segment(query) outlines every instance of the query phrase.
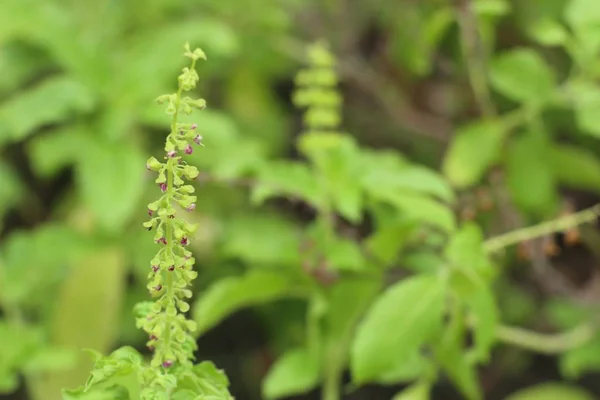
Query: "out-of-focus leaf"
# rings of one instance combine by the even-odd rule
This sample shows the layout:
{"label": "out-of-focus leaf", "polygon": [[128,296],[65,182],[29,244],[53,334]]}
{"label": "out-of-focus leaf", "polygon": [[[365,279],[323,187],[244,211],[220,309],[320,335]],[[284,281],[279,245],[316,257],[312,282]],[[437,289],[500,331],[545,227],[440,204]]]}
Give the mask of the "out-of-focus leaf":
{"label": "out-of-focus leaf", "polygon": [[441,327],[446,290],[446,283],[439,276],[422,275],[403,280],[392,286],[377,299],[359,326],[355,340],[352,347],[351,360],[351,369],[354,383],[362,383],[373,380],[402,360],[409,358],[415,350],[430,339]]}
{"label": "out-of-focus leaf", "polygon": [[193,311],[194,320],[199,324],[196,333],[200,335],[207,331],[233,312],[245,307],[256,305],[276,300],[280,298],[303,295],[303,288],[294,277],[272,272],[253,270],[244,276],[226,278],[213,284],[207,291],[196,300]]}
{"label": "out-of-focus leaf", "polygon": [[551,383],[544,383],[521,390],[507,397],[505,400],[575,400],[594,400],[594,397],[584,389],[571,385],[560,383],[549,382]]}
{"label": "out-of-focus leaf", "polygon": [[480,121],[460,128],[456,134],[444,159],[442,168],[445,174],[453,185],[458,188],[465,188],[477,184],[484,175],[488,168],[496,162],[507,133],[499,122],[489,121]]}
{"label": "out-of-focus leaf", "polygon": [[[126,268],[122,252],[117,248],[103,248],[102,250],[91,254],[81,261],[72,272],[57,295],[53,317],[50,323],[50,340],[54,345],[77,350],[89,348],[104,352],[112,346],[117,335],[124,289]],[[67,371],[48,374],[43,378],[32,380],[31,383],[36,393],[60,393],[61,388],[76,387],[87,378],[92,365],[82,354],[75,366]]]}
{"label": "out-of-focus leaf", "polygon": [[538,103],[547,100],[552,94],[555,83],[553,72],[545,61],[532,49],[521,48],[508,51],[497,56],[492,60],[490,68],[490,80],[494,88],[504,95],[518,102],[531,103]]}
{"label": "out-of-focus leaf", "polygon": [[15,41],[6,43],[0,47],[0,98],[31,80],[35,75],[48,68],[50,61],[46,54],[33,47],[19,42]]}
{"label": "out-of-focus leaf", "polygon": [[17,389],[19,384],[18,375],[21,369],[28,361],[41,347],[43,338],[42,333],[38,328],[8,324],[6,321],[0,321],[0,340],[3,344],[0,348],[0,393],[6,394],[11,393]]}
{"label": "out-of-focus leaf", "polygon": [[453,274],[451,280],[452,289],[457,293],[457,297],[466,307],[471,314],[473,322],[474,346],[472,351],[465,354],[474,361],[488,360],[491,347],[495,342],[495,336],[496,328],[499,322],[499,313],[493,293],[490,287],[490,279],[494,273],[493,266],[482,251],[483,235],[481,231],[476,225],[470,223],[465,225],[452,237],[445,250],[446,257],[453,265]]}
{"label": "out-of-focus leaf", "polygon": [[586,373],[590,373],[600,371],[600,339],[596,338],[595,339],[579,347],[567,351],[561,355],[559,364],[561,372],[566,377],[572,379],[577,379]]}
{"label": "out-of-focus leaf", "polygon": [[594,154],[583,148],[565,144],[553,144],[548,149],[548,166],[559,183],[572,188],[590,190],[600,194],[600,162]]}
{"label": "out-of-focus leaf", "polygon": [[477,377],[477,372],[474,365],[467,359],[463,349],[464,335],[464,320],[456,319],[450,322],[450,326],[445,329],[442,338],[439,342],[434,343],[434,351],[436,360],[440,363],[443,369],[467,400],[481,400],[483,397]]}
{"label": "out-of-focus leaf", "polygon": [[376,199],[388,203],[397,207],[404,216],[410,220],[425,222],[449,232],[455,229],[455,217],[452,211],[449,207],[434,200],[427,196],[409,191],[401,192],[392,190],[388,187],[382,186],[376,192],[372,190],[371,195]]}
{"label": "out-of-focus leaf", "polygon": [[186,371],[178,377],[178,389],[173,396],[173,400],[188,400],[195,399],[202,400],[206,399],[225,400],[233,400],[228,388],[229,386],[229,380],[223,370],[217,369],[215,365],[209,361],[203,361],[193,367],[191,372]]}
{"label": "out-of-focus leaf", "polygon": [[580,40],[580,45],[584,46],[589,53],[596,51],[600,45],[600,8],[598,3],[593,0],[570,0],[566,8],[564,17]]}
{"label": "out-of-focus leaf", "polygon": [[37,174],[43,177],[49,177],[54,175],[61,169],[70,164],[74,163],[82,149],[86,143],[79,128],[60,128],[50,132],[42,136],[36,137],[28,144],[28,148],[33,168]]}
{"label": "out-of-focus leaf", "polygon": [[507,154],[507,184],[514,202],[524,211],[538,217],[546,217],[552,214],[558,206],[558,195],[555,180],[547,161],[548,148],[550,144],[543,132],[526,132],[512,140]]}
{"label": "out-of-focus leaf", "polygon": [[77,81],[67,76],[61,76],[47,79],[37,86],[17,95],[0,105],[0,143],[20,140],[27,136],[37,129],[43,126],[64,121],[75,116],[90,112],[94,104],[94,96],[86,87]]}
{"label": "out-of-focus leaf", "polygon": [[[12,207],[18,204],[25,192],[25,189],[21,181],[11,166],[1,161],[0,162],[0,180],[2,183],[0,186],[0,218]],[[0,229],[2,224],[0,221]]]}
{"label": "out-of-focus leaf", "polygon": [[600,137],[600,118],[598,115],[597,111],[600,106],[600,91],[596,86],[585,83],[581,83],[577,84],[572,84],[571,88],[574,99],[574,109],[577,125],[583,132],[595,137]]}
{"label": "out-of-focus leaf", "polygon": [[116,232],[124,227],[138,204],[144,188],[145,158],[137,146],[127,143],[105,143],[89,139],[84,150],[79,154],[77,168],[77,180],[83,199],[103,228],[112,232]]}
{"label": "out-of-focus leaf", "polygon": [[424,76],[430,73],[433,65],[433,56],[443,37],[453,22],[453,14],[450,7],[438,7],[429,12],[418,3],[412,4],[408,3],[403,8],[402,13],[397,14],[391,22],[392,26],[392,36],[390,42],[390,52],[395,61],[403,65],[411,72],[418,76]]}
{"label": "out-of-focus leaf", "polygon": [[430,396],[431,384],[423,382],[418,382],[405,389],[393,397],[392,400],[429,400]]}
{"label": "out-of-focus leaf", "polygon": [[331,201],[336,211],[352,222],[360,222],[362,215],[363,194],[360,186],[362,171],[358,147],[352,138],[347,135],[328,133],[308,133],[301,136],[298,142],[298,146],[301,152],[307,156],[313,164],[315,169],[315,179],[321,190]]}
{"label": "out-of-focus leaf", "polygon": [[477,0],[473,2],[473,10],[476,14],[484,16],[501,16],[505,15],[509,13],[511,9],[510,3],[506,0]]}
{"label": "out-of-focus leaf", "polygon": [[223,236],[225,240],[223,251],[225,256],[240,258],[246,262],[258,265],[297,265],[300,260],[299,244],[300,240],[300,232],[295,224],[277,215],[257,215],[243,215],[233,218],[225,228]]}
{"label": "out-of-focus leaf", "polygon": [[[380,168],[377,164],[371,168],[367,165],[365,174],[363,177],[363,185],[367,192],[379,192],[383,186],[388,190],[396,190],[400,191],[407,190],[428,194],[439,198],[446,201],[453,201],[455,196],[450,186],[444,179],[444,178],[433,171],[421,166],[398,166],[398,169]],[[377,162],[377,159],[372,159],[372,162]]]}
{"label": "out-of-focus leaf", "polygon": [[[5,300],[20,304],[30,306],[38,311],[43,305],[43,294],[48,293],[49,289],[54,290],[57,283],[65,274],[65,270],[70,264],[80,259],[90,248],[89,243],[77,233],[71,229],[58,224],[49,224],[32,231],[21,231],[13,233],[4,244],[1,255],[4,262],[5,271],[1,289]],[[37,251],[30,251],[33,247]]]}
{"label": "out-of-focus leaf", "polygon": [[271,368],[264,381],[262,390],[263,394],[266,399],[275,399],[287,396],[304,393],[312,389],[319,383],[320,377],[320,368],[318,360],[306,349],[296,349],[285,354],[280,358],[276,362]]}
{"label": "out-of-focus leaf", "polygon": [[84,392],[80,390],[62,390],[62,400],[131,400],[128,390],[124,387],[120,385],[114,385],[105,387],[88,392]]}
{"label": "out-of-focus leaf", "polygon": [[568,39],[569,34],[568,33],[561,23],[547,18],[543,18],[532,25],[529,30],[529,35],[539,43],[548,46],[554,46],[563,45]]}
{"label": "out-of-focus leaf", "polygon": [[252,194],[252,199],[255,204],[259,204],[263,202],[267,199],[278,195],[289,196],[304,200],[317,207],[321,205],[323,195],[313,174],[307,165],[300,162],[280,161],[266,163],[258,172],[258,183],[254,188]]}

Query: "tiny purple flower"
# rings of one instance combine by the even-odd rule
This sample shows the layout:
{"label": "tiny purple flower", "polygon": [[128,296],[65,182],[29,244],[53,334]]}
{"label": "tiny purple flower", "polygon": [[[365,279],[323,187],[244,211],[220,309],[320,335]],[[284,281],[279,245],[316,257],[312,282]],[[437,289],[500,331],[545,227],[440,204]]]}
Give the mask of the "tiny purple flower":
{"label": "tiny purple flower", "polygon": [[175,267],[174,265],[173,265],[169,267],[168,270],[169,271],[174,271]]}
{"label": "tiny purple flower", "polygon": [[183,246],[186,246],[188,244],[188,240],[187,237],[183,237],[180,242]]}
{"label": "tiny purple flower", "polygon": [[174,158],[176,155],[176,151],[172,150],[167,152],[167,157],[172,158]]}
{"label": "tiny purple flower", "polygon": [[149,209],[148,210],[148,215],[151,216],[153,215],[153,211]]}
{"label": "tiny purple flower", "polygon": [[166,245],[167,243],[166,238],[162,237],[156,240],[157,245],[158,244],[162,244]]}
{"label": "tiny purple flower", "polygon": [[193,139],[196,144],[200,145],[203,138],[201,135],[198,135]]}
{"label": "tiny purple flower", "polygon": [[193,130],[197,128],[197,124],[192,124],[190,128],[191,129]]}
{"label": "tiny purple flower", "polygon": [[158,291],[162,290],[162,285],[158,284],[160,285],[158,285],[154,287],[155,291]]}
{"label": "tiny purple flower", "polygon": [[162,183],[159,185],[160,189],[163,193],[167,191],[167,185],[166,183]]}
{"label": "tiny purple flower", "polygon": [[188,144],[185,148],[184,150],[187,155],[192,154],[193,150],[193,148]]}
{"label": "tiny purple flower", "polygon": [[155,273],[159,271],[159,266],[157,265],[152,265],[152,269],[154,273],[155,271]]}
{"label": "tiny purple flower", "polygon": [[173,365],[173,361],[169,360],[165,360],[162,364],[162,365],[164,368],[168,368],[172,366]]}
{"label": "tiny purple flower", "polygon": [[194,203],[190,204],[186,209],[186,210],[191,212],[191,211],[195,210],[196,206],[196,204]]}
{"label": "tiny purple flower", "polygon": [[149,340],[154,340],[159,339],[154,335],[152,333],[149,337]]}

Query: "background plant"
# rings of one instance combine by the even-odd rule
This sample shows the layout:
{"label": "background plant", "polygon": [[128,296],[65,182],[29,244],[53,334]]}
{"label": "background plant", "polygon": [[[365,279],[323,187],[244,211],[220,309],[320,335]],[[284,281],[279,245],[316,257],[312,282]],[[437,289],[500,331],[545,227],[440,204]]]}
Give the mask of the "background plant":
{"label": "background plant", "polygon": [[[574,380],[594,393],[596,388],[586,380],[599,368],[594,322],[597,231],[590,225],[529,241],[493,254],[493,268],[487,252],[511,241],[483,240],[595,204],[599,188],[596,132],[597,6],[592,0],[510,2],[506,1],[338,2],[252,2],[252,11],[244,1],[202,2],[157,1],[85,4],[67,1],[8,1],[0,5],[0,140],[2,147],[0,210],[3,216],[1,271],[0,380],[3,391],[47,399],[84,381],[91,365],[81,348],[93,348],[106,355],[125,342],[143,350],[146,339],[131,320],[131,306],[148,296],[143,287],[155,247],[138,228],[146,215],[140,211],[157,190],[142,168],[146,154],[157,154],[170,121],[157,113],[147,100],[169,89],[179,67],[176,49],[186,39],[205,47],[213,60],[203,67],[201,89],[213,106],[197,121],[212,142],[189,158],[199,169],[203,195],[190,222],[201,224],[192,246],[202,272],[194,286],[201,299],[191,308],[199,323],[199,359],[212,359],[231,376],[233,395],[259,398],[262,376],[264,393],[274,396],[303,392],[325,383],[324,393],[346,393],[348,381],[385,383],[356,390],[350,396],[387,399],[409,383],[414,397],[434,384],[432,398],[452,398],[447,377],[463,392],[458,397],[502,398],[537,381]],[[292,79],[305,57],[306,44],[325,37],[335,55],[344,99],[341,116],[346,134],[315,135],[305,134],[297,141],[301,120],[290,104]],[[395,354],[378,351],[370,340],[395,331],[424,333]],[[429,305],[413,327],[406,324],[415,292],[431,293]],[[578,390],[550,384],[520,396],[584,396]],[[449,328],[440,336],[438,315],[450,311]],[[425,344],[429,358],[401,354]],[[389,305],[403,317],[381,323]],[[472,345],[462,345],[468,330],[474,335]],[[455,376],[448,374],[448,360],[456,361]],[[214,299],[213,314],[199,312]],[[439,307],[441,294],[456,300]],[[394,370],[388,356],[407,370]],[[351,377],[339,374],[349,366]]]}

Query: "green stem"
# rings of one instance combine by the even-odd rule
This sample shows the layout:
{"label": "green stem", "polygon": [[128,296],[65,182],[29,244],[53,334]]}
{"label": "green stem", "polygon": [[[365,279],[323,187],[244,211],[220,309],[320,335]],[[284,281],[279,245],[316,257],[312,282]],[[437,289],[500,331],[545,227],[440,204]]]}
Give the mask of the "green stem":
{"label": "green stem", "polygon": [[341,372],[336,358],[332,360],[328,360],[329,365],[327,369],[326,373],[324,377],[324,384],[322,392],[322,400],[340,400],[340,393],[339,393],[341,377]]}
{"label": "green stem", "polygon": [[469,0],[455,0],[461,37],[461,43],[467,67],[467,74],[477,105],[480,110],[481,114],[487,118],[493,118],[496,114],[495,108],[492,100],[487,78],[485,56],[478,27],[477,19],[472,9],[472,2]]}
{"label": "green stem", "polygon": [[493,253],[510,246],[550,234],[570,229],[584,223],[594,221],[600,214],[600,203],[594,206],[570,215],[529,227],[520,229],[488,239],[484,242],[483,246],[486,253]]}
{"label": "green stem", "polygon": [[545,354],[555,354],[579,347],[590,341],[594,336],[596,332],[594,328],[589,324],[583,324],[569,331],[556,334],[542,334],[515,327],[501,326],[496,330],[496,336],[498,340],[519,347]]}

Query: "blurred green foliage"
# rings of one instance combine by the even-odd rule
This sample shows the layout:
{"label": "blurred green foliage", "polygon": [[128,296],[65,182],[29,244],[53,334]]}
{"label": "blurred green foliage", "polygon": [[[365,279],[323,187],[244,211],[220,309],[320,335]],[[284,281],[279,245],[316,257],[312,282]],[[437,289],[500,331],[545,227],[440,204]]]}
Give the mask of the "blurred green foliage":
{"label": "blurred green foliage", "polygon": [[[141,0],[84,2],[69,0],[2,0],[0,12],[0,393],[34,399],[81,398],[60,390],[82,385],[92,364],[82,347],[108,354],[124,343],[142,351],[146,337],[135,328],[131,307],[147,296],[145,282],[155,248],[150,235],[140,227],[157,189],[143,165],[149,155],[158,155],[170,123],[151,100],[171,90],[180,68],[180,47],[187,41],[204,49],[210,59],[200,69],[200,89],[210,106],[196,120],[207,147],[189,158],[200,170],[197,210],[187,218],[201,225],[192,246],[199,272],[191,314],[199,326],[199,358],[219,357],[201,344],[248,309],[264,343],[255,352],[235,354],[223,364],[238,398],[283,398],[322,387],[323,399],[334,400],[347,391],[343,371],[350,371],[353,389],[368,382],[392,388],[391,394],[366,393],[364,398],[388,398],[401,389],[395,400],[436,398],[437,383],[449,380],[467,400],[506,398],[510,390],[482,384],[487,374],[513,381],[537,366],[530,350],[553,355],[564,381],[600,372],[600,347],[593,285],[600,243],[596,229],[582,229],[578,252],[592,257],[555,260],[530,249],[526,263],[511,249],[497,256],[484,252],[487,237],[559,216],[576,193],[597,202],[600,194],[600,57],[600,3],[596,0],[425,0],[421,1],[263,0]],[[509,399],[589,399],[585,390],[563,382],[541,384],[510,395]],[[570,291],[548,290],[561,264],[572,267],[566,275],[591,272],[585,283]],[[118,386],[107,386],[106,398],[136,398],[135,378],[122,376]],[[324,38],[338,62],[307,51],[307,44]],[[293,85],[334,87],[339,79],[341,92],[292,92]],[[337,75],[330,71],[296,73],[311,60],[319,66],[336,66]],[[301,115],[297,108],[316,104],[327,109]],[[503,330],[507,323],[546,333]],[[221,385],[223,378],[202,366],[200,371]],[[234,335],[239,342],[254,332],[244,327]],[[537,379],[518,381],[521,389]]]}

